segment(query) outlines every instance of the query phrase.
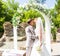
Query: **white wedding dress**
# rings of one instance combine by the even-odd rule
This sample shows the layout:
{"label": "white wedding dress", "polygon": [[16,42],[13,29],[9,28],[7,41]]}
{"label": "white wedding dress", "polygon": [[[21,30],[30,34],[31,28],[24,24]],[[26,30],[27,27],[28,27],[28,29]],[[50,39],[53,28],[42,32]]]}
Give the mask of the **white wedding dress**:
{"label": "white wedding dress", "polygon": [[[36,39],[33,46],[31,53],[31,55],[29,56],[43,56],[41,55],[42,53],[42,47],[40,47],[40,43],[41,44],[39,39]],[[38,18],[36,22],[36,26],[35,33],[39,38],[40,34],[40,30],[39,32],[41,26],[43,28],[42,22],[41,18]],[[37,50],[39,47],[40,51]],[[43,34],[42,35],[43,37]],[[42,39],[43,39],[43,38],[42,37]]]}
{"label": "white wedding dress", "polygon": [[37,51],[37,46],[38,48],[39,44],[38,38],[34,43],[34,45],[31,52],[31,56],[41,56],[41,52],[39,51]]}

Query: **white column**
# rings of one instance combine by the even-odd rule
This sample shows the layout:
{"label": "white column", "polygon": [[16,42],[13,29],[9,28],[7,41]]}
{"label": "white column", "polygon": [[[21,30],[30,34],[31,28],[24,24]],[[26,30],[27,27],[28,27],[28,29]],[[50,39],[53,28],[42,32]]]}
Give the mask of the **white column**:
{"label": "white column", "polygon": [[[51,56],[51,34],[50,23],[49,19],[50,18],[46,19],[45,24],[45,28],[46,32],[45,30],[45,35],[46,41],[45,39],[46,43],[46,47],[50,55]],[[46,16],[46,18],[47,18],[47,17]]]}
{"label": "white column", "polygon": [[16,27],[14,26],[13,25],[13,29],[14,37],[14,49],[17,50],[17,25]]}
{"label": "white column", "polygon": [[46,45],[45,45],[50,56],[51,56],[51,30],[50,19],[48,18],[49,17],[44,14],[45,13],[40,13],[43,15],[45,22],[45,41]]}

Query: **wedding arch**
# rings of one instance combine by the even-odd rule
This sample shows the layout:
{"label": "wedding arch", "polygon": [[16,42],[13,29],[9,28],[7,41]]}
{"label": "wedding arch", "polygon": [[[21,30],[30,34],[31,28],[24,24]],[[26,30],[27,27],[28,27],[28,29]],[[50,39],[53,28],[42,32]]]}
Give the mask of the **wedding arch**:
{"label": "wedding arch", "polygon": [[[42,12],[41,13],[41,14],[43,17],[45,21],[45,43],[46,49],[49,55],[50,56],[51,56],[51,28],[50,21],[49,17]],[[19,24],[19,17],[17,17],[17,21],[14,17],[13,19],[13,23],[14,21],[13,25],[14,37],[14,50],[18,50],[17,47],[17,24]]]}
{"label": "wedding arch", "polygon": [[[43,17],[45,21],[45,46],[46,50],[49,55],[50,56],[51,56],[51,28],[50,21],[49,17],[42,12],[40,12]],[[14,28],[14,49],[17,50],[18,50],[17,47],[17,26],[14,26],[13,30]],[[19,23],[19,17],[17,17],[18,19],[17,18],[18,22],[16,23]]]}

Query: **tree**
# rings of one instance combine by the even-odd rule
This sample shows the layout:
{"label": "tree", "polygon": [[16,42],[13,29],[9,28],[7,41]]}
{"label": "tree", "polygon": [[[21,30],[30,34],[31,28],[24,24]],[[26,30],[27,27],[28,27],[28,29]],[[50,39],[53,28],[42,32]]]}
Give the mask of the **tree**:
{"label": "tree", "polygon": [[53,22],[55,27],[59,28],[60,26],[60,0],[56,0],[56,4],[54,8],[54,9],[51,10],[50,13],[52,21]]}
{"label": "tree", "polygon": [[38,10],[36,10],[31,8],[28,10],[23,9],[25,8],[20,8],[20,12],[19,10],[15,15],[14,13],[13,20],[14,22],[16,18],[16,17],[20,17],[20,22],[28,22],[26,21],[30,18],[34,18],[32,19],[39,17],[43,18],[43,17]]}
{"label": "tree", "polygon": [[15,14],[19,5],[19,3],[15,2],[13,1],[15,0],[8,0],[6,1],[0,0],[0,31],[3,31],[3,24],[6,20],[7,21],[11,22],[12,20],[12,16],[13,18],[14,12]]}
{"label": "tree", "polygon": [[28,9],[32,7],[33,8],[43,12],[43,13],[48,14],[49,10],[45,7],[46,6],[42,4],[44,4],[46,0],[29,0],[30,3],[26,6],[29,7]]}
{"label": "tree", "polygon": [[17,2],[14,1],[16,0],[8,0],[5,2],[7,7],[9,8],[7,10],[8,16],[6,17],[10,16],[10,20],[13,16],[15,12],[16,13],[18,6],[19,8],[19,3]]}
{"label": "tree", "polygon": [[[21,14],[19,14],[20,16],[20,22],[25,22],[30,18],[40,17],[40,15],[43,19],[43,17],[40,13],[40,11],[46,14],[47,14],[48,11],[47,10],[43,8],[44,7],[39,4],[37,4],[33,3],[33,4],[30,3],[24,6],[25,7],[22,6],[18,8],[17,12]],[[44,22],[44,19],[43,20]]]}
{"label": "tree", "polygon": [[14,1],[16,0],[7,0],[7,2],[6,2],[9,9],[13,10],[17,10],[18,6],[19,8],[19,3],[17,2]]}
{"label": "tree", "polygon": [[50,10],[51,19],[53,24],[52,33],[54,41],[56,40],[56,36],[57,28],[60,28],[60,0],[56,0],[56,3],[54,8]]}
{"label": "tree", "polygon": [[36,11],[35,9],[31,9],[29,10],[24,12],[22,17],[21,20],[21,21],[25,22],[30,18],[42,17],[43,18],[39,11]]}
{"label": "tree", "polygon": [[57,4],[56,2],[55,8],[58,14],[60,14],[60,0],[56,0]]}
{"label": "tree", "polygon": [[55,8],[57,13],[56,20],[57,24],[57,28],[60,28],[60,0],[56,0],[57,2],[55,6]]}
{"label": "tree", "polygon": [[3,2],[2,4],[2,0],[0,0],[0,32],[4,31],[3,30],[3,24],[5,20],[5,16],[4,16],[6,11],[6,7],[5,9]]}

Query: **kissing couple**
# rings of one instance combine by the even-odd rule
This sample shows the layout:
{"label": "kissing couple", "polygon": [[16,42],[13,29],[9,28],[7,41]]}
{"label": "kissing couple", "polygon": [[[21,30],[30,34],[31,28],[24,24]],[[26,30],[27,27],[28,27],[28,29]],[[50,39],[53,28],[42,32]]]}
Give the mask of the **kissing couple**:
{"label": "kissing couple", "polygon": [[[42,49],[44,48],[42,48],[44,40],[44,32],[42,20],[39,16],[38,18],[30,19],[29,18],[27,22],[28,24],[28,25],[25,29],[27,39],[26,37],[26,56],[42,56]],[[45,56],[44,54],[43,56]]]}

